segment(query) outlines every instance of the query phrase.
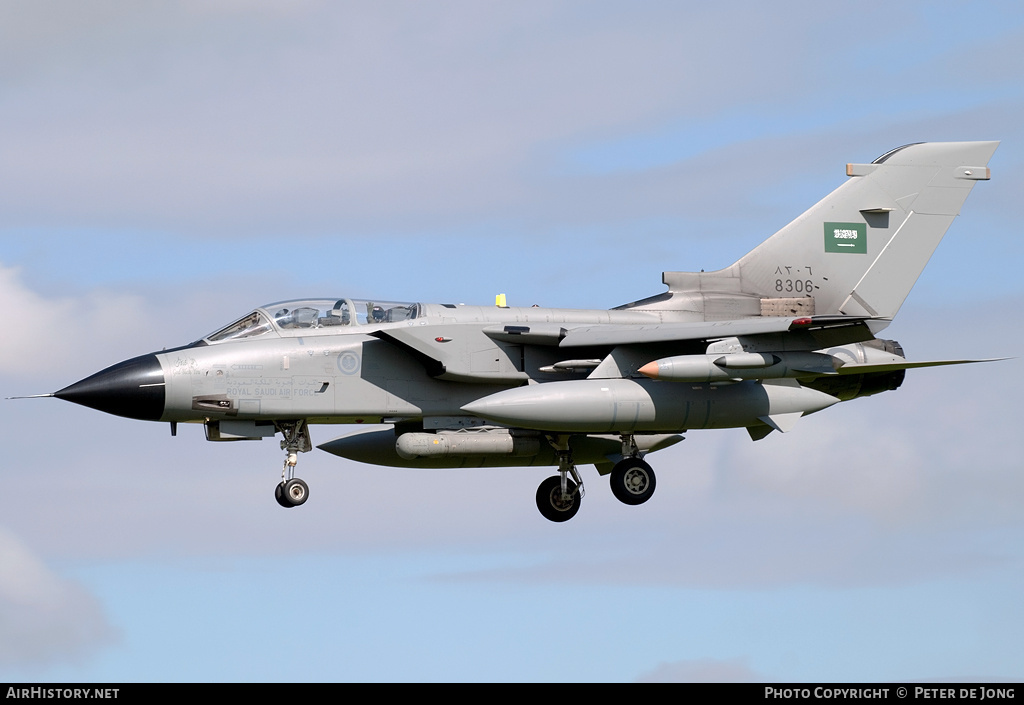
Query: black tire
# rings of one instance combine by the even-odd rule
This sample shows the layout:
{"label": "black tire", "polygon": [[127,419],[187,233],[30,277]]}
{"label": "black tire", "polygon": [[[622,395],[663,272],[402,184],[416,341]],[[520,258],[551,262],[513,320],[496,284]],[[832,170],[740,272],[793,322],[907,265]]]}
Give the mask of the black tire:
{"label": "black tire", "polygon": [[284,482],[280,482],[275,488],[275,499],[279,505],[285,508],[292,508],[292,505],[285,501],[284,492]]}
{"label": "black tire", "polygon": [[577,490],[577,486],[572,480],[568,480],[567,488],[573,497],[567,501],[563,500],[561,494],[561,476],[552,476],[543,481],[538,488],[536,496],[537,505],[540,512],[545,518],[553,522],[565,522],[575,516],[579,509],[581,497]]}
{"label": "black tire", "polygon": [[300,479],[295,478],[284,483],[282,490],[282,501],[291,507],[299,506],[305,503],[309,495],[309,490],[307,484]]}
{"label": "black tire", "polygon": [[610,484],[613,495],[620,501],[628,505],[639,505],[649,500],[655,491],[656,485],[656,480],[654,472],[650,465],[640,458],[632,457],[624,459],[615,465],[610,475]]}

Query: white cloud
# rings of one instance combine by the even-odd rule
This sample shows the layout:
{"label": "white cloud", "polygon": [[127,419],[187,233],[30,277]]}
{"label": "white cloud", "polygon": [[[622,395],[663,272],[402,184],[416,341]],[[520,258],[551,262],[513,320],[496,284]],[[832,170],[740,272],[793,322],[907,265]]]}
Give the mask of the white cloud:
{"label": "white cloud", "polygon": [[55,574],[9,531],[0,527],[0,666],[4,667],[47,664],[60,661],[81,659],[113,641],[116,634],[95,598],[79,585]]}
{"label": "white cloud", "polygon": [[6,267],[0,261],[0,301],[4,305],[5,334],[0,337],[0,375],[24,379],[32,377],[43,371],[62,369],[87,369],[105,359],[110,365],[109,353],[100,346],[104,343],[112,346],[128,329],[141,338],[152,335],[157,323],[148,315],[142,297],[126,294],[116,294],[94,291],[79,298],[65,297],[48,297],[33,290],[22,282],[19,267]]}

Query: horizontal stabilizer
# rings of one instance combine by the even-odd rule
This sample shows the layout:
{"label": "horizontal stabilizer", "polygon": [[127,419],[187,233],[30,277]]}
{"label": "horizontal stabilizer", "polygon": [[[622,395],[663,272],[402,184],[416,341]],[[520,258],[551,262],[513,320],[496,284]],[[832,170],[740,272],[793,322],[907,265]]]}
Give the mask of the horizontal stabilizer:
{"label": "horizontal stabilizer", "polygon": [[913,362],[909,361],[882,363],[849,363],[842,366],[838,369],[838,375],[845,375],[895,371],[918,368],[989,362],[1004,360],[1009,358],[974,359],[944,360]]}

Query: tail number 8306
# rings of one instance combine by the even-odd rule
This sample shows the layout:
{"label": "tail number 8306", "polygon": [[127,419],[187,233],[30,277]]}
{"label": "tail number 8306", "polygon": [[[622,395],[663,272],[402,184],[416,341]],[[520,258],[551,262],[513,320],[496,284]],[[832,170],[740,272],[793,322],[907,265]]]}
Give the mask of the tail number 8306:
{"label": "tail number 8306", "polygon": [[776,279],[775,286],[776,292],[799,293],[810,293],[815,287],[812,280],[790,279]]}

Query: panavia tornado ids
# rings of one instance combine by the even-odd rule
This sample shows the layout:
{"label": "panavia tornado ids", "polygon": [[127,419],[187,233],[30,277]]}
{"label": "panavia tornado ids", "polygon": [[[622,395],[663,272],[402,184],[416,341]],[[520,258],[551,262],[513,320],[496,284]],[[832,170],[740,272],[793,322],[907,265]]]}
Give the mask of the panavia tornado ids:
{"label": "panavia tornado ids", "polygon": [[209,441],[257,440],[281,434],[285,460],[275,499],[286,508],[305,503],[309,486],[295,475],[298,454],[313,449],[310,427],[317,424],[387,424],[328,441],[320,449],[365,463],[412,468],[555,466],[558,472],[541,483],[535,499],[543,517],[562,522],[577,514],[584,491],[578,465],[594,464],[621,502],[638,506],[652,497],[657,479],[645,456],[682,440],[682,433],[698,429],[745,428],[753,440],[792,429],[800,418],[841,402],[899,388],[909,368],[962,363],[970,360],[908,361],[897,341],[875,338],[892,320],[976,182],[989,179],[988,163],[998,142],[916,143],[894,149],[868,164],[847,164],[845,183],[733,265],[710,273],[664,272],[668,291],[606,311],[506,306],[502,295],[494,307],[381,301],[342,296],[281,302],[260,307],[192,344],[126,360],[49,395],[123,417],[169,423],[173,435],[179,423],[202,423]]}

